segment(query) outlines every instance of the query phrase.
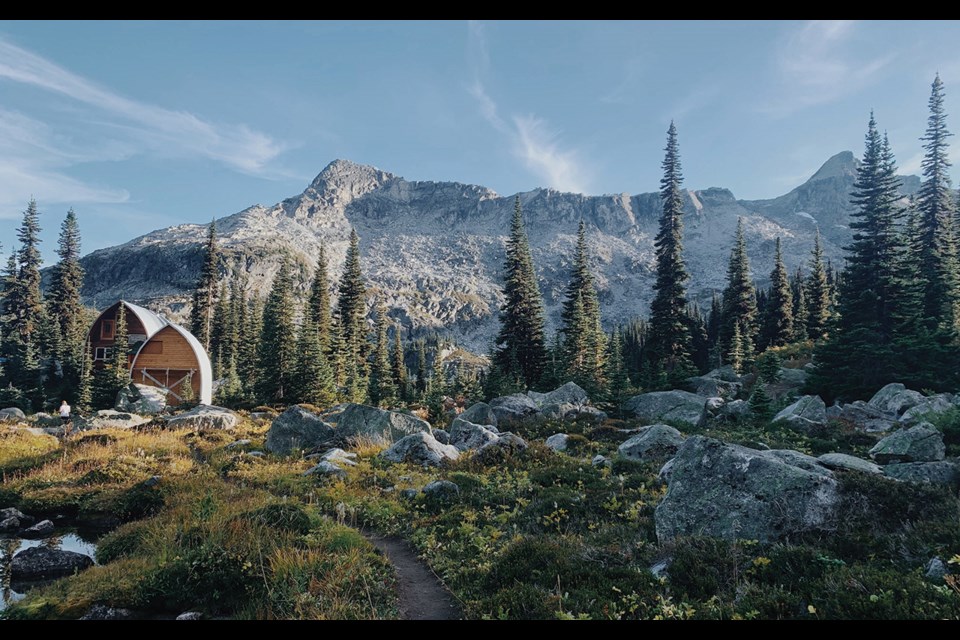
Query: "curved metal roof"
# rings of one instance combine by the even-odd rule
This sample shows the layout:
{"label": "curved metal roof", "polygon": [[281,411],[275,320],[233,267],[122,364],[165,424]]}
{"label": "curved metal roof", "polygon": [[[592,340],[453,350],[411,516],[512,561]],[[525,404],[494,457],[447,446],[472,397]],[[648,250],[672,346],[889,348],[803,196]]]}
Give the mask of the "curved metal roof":
{"label": "curved metal roof", "polygon": [[170,324],[167,320],[155,313],[143,307],[121,300],[126,307],[135,314],[144,326],[147,332],[147,340],[162,328]]}

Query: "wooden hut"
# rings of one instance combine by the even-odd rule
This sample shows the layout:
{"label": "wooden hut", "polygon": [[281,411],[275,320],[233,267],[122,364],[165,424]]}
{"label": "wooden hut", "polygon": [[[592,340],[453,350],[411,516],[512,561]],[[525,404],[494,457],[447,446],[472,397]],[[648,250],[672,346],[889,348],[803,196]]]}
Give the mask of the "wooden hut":
{"label": "wooden hut", "polygon": [[116,319],[121,304],[125,306],[125,310],[128,338],[128,359],[131,378],[134,382],[161,388],[166,392],[169,405],[177,405],[183,401],[184,386],[188,379],[195,399],[203,404],[212,404],[212,370],[209,357],[201,343],[186,329],[147,309],[121,300],[103,311],[94,322],[88,333],[94,359],[93,366],[98,369],[103,367],[112,354],[116,329]]}

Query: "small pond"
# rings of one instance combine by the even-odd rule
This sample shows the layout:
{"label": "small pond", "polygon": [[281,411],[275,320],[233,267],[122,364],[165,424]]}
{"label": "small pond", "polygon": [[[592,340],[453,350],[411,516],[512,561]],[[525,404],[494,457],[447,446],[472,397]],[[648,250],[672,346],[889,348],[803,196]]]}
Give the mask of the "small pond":
{"label": "small pond", "polygon": [[68,531],[45,539],[31,540],[14,537],[6,537],[0,536],[0,591],[0,611],[4,610],[8,605],[21,599],[25,596],[25,592],[31,587],[41,583],[17,584],[11,585],[9,574],[9,567],[13,557],[18,552],[28,548],[44,545],[52,548],[75,552],[87,555],[95,560],[97,534],[78,531]]}

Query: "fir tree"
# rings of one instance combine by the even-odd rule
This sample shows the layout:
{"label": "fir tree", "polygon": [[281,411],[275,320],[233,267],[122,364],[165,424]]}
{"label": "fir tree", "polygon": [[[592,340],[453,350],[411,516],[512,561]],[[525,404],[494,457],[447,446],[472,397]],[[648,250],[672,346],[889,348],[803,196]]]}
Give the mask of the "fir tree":
{"label": "fir tree", "polygon": [[809,338],[807,330],[808,310],[806,302],[805,281],[799,266],[791,282],[791,287],[793,298],[793,341],[804,341]]}
{"label": "fir tree", "polygon": [[427,363],[425,345],[425,341],[421,339],[416,341],[417,362],[416,377],[416,391],[419,398],[421,398],[426,394],[427,388]]}
{"label": "fir tree", "polygon": [[580,221],[572,272],[561,311],[561,333],[563,337],[563,360],[567,374],[590,393],[597,393],[604,384],[605,336],[601,328],[600,307],[593,276],[590,270],[584,222]]}
{"label": "fir tree", "polygon": [[398,398],[403,402],[409,401],[409,389],[407,369],[405,362],[405,354],[402,341],[400,325],[398,324],[394,326],[394,337],[392,358],[391,362],[393,381],[397,391]]}
{"label": "fir tree", "polygon": [[83,285],[84,271],[79,261],[80,253],[80,234],[75,212],[70,208],[61,226],[57,252],[59,260],[52,270],[47,306],[49,314],[59,333],[60,343],[57,355],[62,364],[63,376],[66,387],[64,395],[71,401],[76,401],[76,388],[79,382],[86,330],[80,293]]}
{"label": "fir tree", "polygon": [[647,358],[652,378],[659,378],[662,371],[671,380],[680,380],[694,373],[691,357],[692,348],[687,315],[686,282],[689,278],[682,256],[683,214],[683,204],[680,188],[682,176],[676,129],[672,121],[668,133],[665,158],[662,164],[663,176],[660,183],[661,189],[662,212],[659,223],[659,230],[655,241],[657,274],[654,286],[656,293],[651,306],[650,332],[647,341]]}
{"label": "fir tree", "polygon": [[692,351],[691,358],[696,369],[701,372],[707,371],[710,357],[709,348],[709,339],[706,319],[704,317],[699,305],[695,303],[691,303],[688,312],[689,331],[691,336],[691,343]]}
{"label": "fir tree", "polygon": [[329,350],[331,325],[331,309],[329,287],[328,265],[324,246],[320,246],[308,303],[308,312],[319,336],[320,342],[325,351]]}
{"label": "fir tree", "polygon": [[708,369],[715,369],[721,365],[722,360],[719,341],[720,330],[722,323],[722,299],[718,292],[714,290],[712,295],[710,312],[707,324],[708,362]]}
{"label": "fir tree", "polygon": [[793,297],[787,272],[783,263],[780,238],[777,236],[775,247],[775,264],[770,276],[770,291],[764,312],[763,337],[763,345],[776,347],[785,345],[793,340]]}
{"label": "fir tree", "polygon": [[809,339],[819,340],[826,336],[830,319],[830,312],[831,296],[827,281],[820,235],[818,227],[815,235],[814,246],[810,263],[811,273],[806,283],[807,331]]}
{"label": "fir tree", "polygon": [[[733,364],[733,350],[738,349],[737,359],[741,362],[734,368],[738,370],[749,361],[757,331],[756,295],[750,273],[741,217],[738,221],[734,247],[731,252],[727,275],[727,286],[723,292],[723,319],[720,332],[721,353],[725,355],[726,362]],[[734,345],[734,332],[739,332],[739,345]]]}
{"label": "fir tree", "polygon": [[79,412],[86,412],[92,410],[93,396],[93,372],[92,368],[93,358],[92,347],[88,338],[82,352],[82,360],[80,366],[80,373],[78,382],[78,386],[75,404]]}
{"label": "fir tree", "polygon": [[264,307],[261,334],[258,347],[258,396],[261,401],[269,403],[278,403],[289,402],[296,386],[294,379],[296,367],[296,341],[294,315],[293,281],[288,262],[285,258],[273,282],[271,291]]}
{"label": "fir tree", "polygon": [[94,405],[98,408],[112,408],[120,390],[130,382],[129,358],[129,341],[126,317],[126,305],[122,300],[118,305],[114,318],[114,339],[109,356],[103,369],[97,371],[94,377]]}
{"label": "fir tree", "polygon": [[230,354],[230,347],[227,337],[230,331],[230,306],[226,281],[221,281],[214,309],[211,327],[210,354],[216,354],[216,366],[213,373],[214,378],[218,379],[223,376],[223,364],[229,360]]}
{"label": "fir tree", "polygon": [[758,381],[751,395],[749,402],[751,412],[757,421],[761,423],[769,421],[774,416],[772,400],[766,390],[766,384]]}
{"label": "fir tree", "polygon": [[390,354],[388,332],[388,322],[386,309],[382,302],[377,306],[375,326],[376,341],[370,369],[369,388],[369,395],[372,405],[390,407],[396,400],[397,389],[394,383]]}
{"label": "fir tree", "polygon": [[505,377],[519,377],[527,387],[535,387],[542,376],[546,358],[543,311],[543,305],[524,226],[519,196],[515,200],[515,205],[510,237],[507,242],[506,250],[504,294],[505,301],[501,309],[500,326],[493,363]]}
{"label": "fir tree", "polygon": [[209,226],[207,239],[201,271],[192,298],[191,323],[191,331],[209,353],[211,352],[211,343],[213,328],[213,318],[216,307],[219,254],[216,237],[215,218]]}
{"label": "fir tree", "polygon": [[623,355],[623,338],[618,326],[609,339],[609,349],[607,361],[607,378],[609,382],[609,398],[616,406],[619,413],[623,404],[629,396],[631,389],[631,385]]}
{"label": "fir tree", "polygon": [[366,368],[365,360],[367,349],[366,298],[366,290],[360,262],[359,238],[355,230],[352,230],[343,273],[340,283],[338,304],[339,336],[342,351],[347,359],[353,359],[356,365],[356,376],[358,384],[360,378],[365,376]]}
{"label": "fir tree", "polygon": [[318,330],[311,313],[305,313],[300,330],[297,353],[296,375],[295,379],[296,385],[295,393],[298,401],[324,407],[332,405],[336,399],[336,390],[332,369]]}

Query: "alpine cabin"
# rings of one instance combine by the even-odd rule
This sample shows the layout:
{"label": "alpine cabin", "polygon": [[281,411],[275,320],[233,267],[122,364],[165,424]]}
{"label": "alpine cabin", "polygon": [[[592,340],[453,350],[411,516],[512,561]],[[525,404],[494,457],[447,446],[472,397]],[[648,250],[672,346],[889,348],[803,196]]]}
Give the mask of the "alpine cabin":
{"label": "alpine cabin", "polygon": [[93,356],[93,368],[102,369],[111,357],[115,346],[116,324],[120,305],[124,305],[128,342],[128,363],[132,382],[157,387],[165,391],[168,404],[177,405],[182,402],[188,380],[194,399],[203,404],[212,404],[212,370],[209,357],[201,343],[186,329],[143,307],[121,300],[103,311],[93,323],[88,334]]}

